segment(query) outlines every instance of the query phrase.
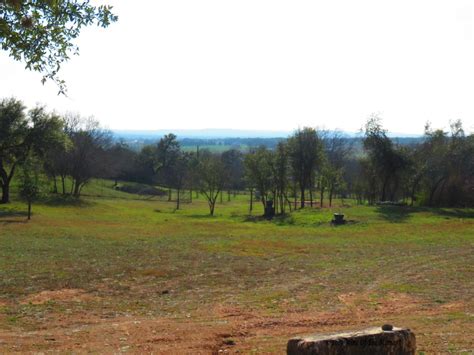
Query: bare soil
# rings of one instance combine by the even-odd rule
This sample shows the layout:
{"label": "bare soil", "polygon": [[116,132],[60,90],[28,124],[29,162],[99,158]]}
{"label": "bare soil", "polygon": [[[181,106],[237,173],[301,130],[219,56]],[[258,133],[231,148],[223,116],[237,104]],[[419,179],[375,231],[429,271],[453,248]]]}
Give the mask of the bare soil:
{"label": "bare soil", "polygon": [[[39,328],[30,330],[13,326],[8,329],[0,329],[0,353],[20,352],[25,353],[35,353],[47,351],[61,352],[152,353],[248,353],[253,352],[284,353],[287,340],[294,335],[364,328],[389,322],[397,326],[410,327],[417,336],[418,349],[427,353],[435,354],[454,338],[459,345],[459,338],[468,354],[473,349],[474,339],[472,328],[466,325],[465,320],[456,318],[446,323],[444,317],[468,312],[468,306],[462,302],[431,304],[403,293],[390,293],[384,299],[374,302],[369,294],[350,293],[339,295],[340,308],[332,312],[317,311],[289,312],[277,315],[271,315],[244,309],[234,305],[217,304],[205,310],[182,317],[106,316],[90,311],[85,307],[83,312],[52,311],[43,319]],[[98,297],[79,289],[64,289],[55,291],[45,291],[20,299],[20,304],[43,305],[53,302],[55,309],[65,309],[74,304],[96,301]],[[445,325],[441,329],[437,325],[437,318]],[[2,306],[8,306],[4,301]]]}

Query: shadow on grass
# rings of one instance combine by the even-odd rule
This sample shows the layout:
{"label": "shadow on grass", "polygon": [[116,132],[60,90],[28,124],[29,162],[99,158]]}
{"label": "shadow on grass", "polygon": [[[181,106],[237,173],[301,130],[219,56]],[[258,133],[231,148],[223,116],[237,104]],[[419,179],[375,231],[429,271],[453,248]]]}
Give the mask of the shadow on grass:
{"label": "shadow on grass", "polygon": [[376,211],[378,212],[381,217],[390,222],[395,223],[401,223],[407,221],[413,213],[427,212],[431,213],[435,215],[443,216],[449,218],[474,218],[474,209],[470,208],[447,208],[425,207],[396,206],[378,206]]}
{"label": "shadow on grass", "polygon": [[[18,223],[26,223],[27,212],[25,211],[19,211],[14,209],[10,207],[0,206],[0,224],[2,225]],[[24,217],[24,219],[10,219],[17,217],[15,218]]]}
{"label": "shadow on grass", "polygon": [[28,223],[28,221],[25,216],[25,219],[15,219],[17,220],[12,219],[12,220],[8,219],[2,220],[4,219],[0,219],[0,225],[6,225],[4,226],[11,224],[24,224]]}
{"label": "shadow on grass", "polygon": [[408,220],[413,212],[416,212],[416,209],[411,207],[405,206],[378,206],[376,211],[382,218],[392,223],[402,223]]}
{"label": "shadow on grass", "polygon": [[211,219],[216,218],[216,216],[212,216],[208,213],[204,214],[199,214],[195,213],[197,214],[184,214],[179,217],[183,217],[191,218],[202,219]]}
{"label": "shadow on grass", "polygon": [[436,214],[447,217],[462,218],[474,218],[474,209],[470,208],[463,209],[461,208],[454,208],[450,209],[440,208],[431,208],[433,209],[429,209],[429,211],[435,214]]}
{"label": "shadow on grass", "polygon": [[14,209],[10,207],[0,207],[0,218],[5,217],[14,217],[27,216],[27,212],[25,211],[19,211]]}
{"label": "shadow on grass", "polygon": [[277,215],[272,219],[267,219],[265,216],[261,215],[255,216],[257,215],[248,215],[244,217],[243,221],[246,222],[251,222],[255,223],[262,222],[271,222],[277,225],[284,226],[290,225],[294,225],[295,223],[294,217],[290,214],[283,214],[281,215]]}
{"label": "shadow on grass", "polygon": [[93,202],[74,197],[70,196],[54,195],[55,196],[51,196],[41,202],[44,204],[50,206],[59,207],[63,206],[82,207],[90,207],[94,205],[95,203]]}

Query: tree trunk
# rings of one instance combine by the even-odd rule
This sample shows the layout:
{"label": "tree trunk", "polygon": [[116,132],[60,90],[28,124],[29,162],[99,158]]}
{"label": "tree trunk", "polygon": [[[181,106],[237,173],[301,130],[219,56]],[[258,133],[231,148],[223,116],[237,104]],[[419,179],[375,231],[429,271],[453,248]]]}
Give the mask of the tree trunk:
{"label": "tree trunk", "polygon": [[9,175],[0,162],[0,175],[2,191],[2,197],[0,201],[0,203],[5,204],[10,202],[10,183],[14,174],[16,165],[14,164],[11,168]]}
{"label": "tree trunk", "polygon": [[332,207],[333,191],[335,189],[331,188],[329,192],[329,206]]}
{"label": "tree trunk", "polygon": [[170,202],[172,198],[172,192],[170,187],[168,190],[168,202]]}
{"label": "tree trunk", "polygon": [[192,203],[193,198],[192,194],[193,192],[191,188],[189,192],[190,194],[190,203]]}
{"label": "tree trunk", "polygon": [[301,199],[300,203],[300,207],[303,208],[305,207],[305,188],[303,187],[299,188],[301,189],[301,194],[300,199]]}
{"label": "tree trunk", "polygon": [[410,206],[412,206],[414,205],[416,190],[418,183],[418,179],[415,179],[412,186],[410,195],[411,201]]}
{"label": "tree trunk", "polygon": [[[291,202],[288,197],[287,194],[283,193],[284,204],[287,204],[290,212],[292,212],[292,206]],[[282,209],[285,210],[285,209],[286,208]]]}
{"label": "tree trunk", "polygon": [[386,197],[386,189],[388,182],[389,178],[388,176],[384,178],[384,180],[382,188],[382,193],[381,200],[382,202],[385,201]]}
{"label": "tree trunk", "polygon": [[284,196],[283,192],[280,192],[280,197],[279,195],[280,201],[280,213],[283,214],[285,213],[285,205]]}
{"label": "tree trunk", "polygon": [[27,219],[30,220],[31,220],[31,206],[32,204],[30,199],[28,202],[28,210]]}
{"label": "tree trunk", "polygon": [[322,187],[321,186],[320,197],[320,207],[323,208],[324,197],[324,193],[325,189]]}
{"label": "tree trunk", "polygon": [[415,196],[415,186],[412,186],[411,192],[410,196],[411,200],[410,206],[412,207],[414,206]]}
{"label": "tree trunk", "polygon": [[10,201],[10,197],[9,183],[2,182],[2,198],[0,202],[3,204],[9,203]]}
{"label": "tree trunk", "polygon": [[253,208],[253,189],[250,189],[250,199],[249,204],[250,202],[249,211],[251,215]]}
{"label": "tree trunk", "polygon": [[433,187],[433,188],[430,189],[429,202],[429,206],[431,206],[433,205],[433,201],[435,193],[438,188],[439,184],[446,178],[443,177],[437,181]]}
{"label": "tree trunk", "polygon": [[309,191],[310,197],[310,207],[313,208],[313,191],[312,187]]}
{"label": "tree trunk", "polygon": [[61,176],[62,190],[62,194],[65,195],[66,195],[65,180],[65,176]]}
{"label": "tree trunk", "polygon": [[294,194],[294,209],[296,212],[297,206],[297,194],[296,189],[295,187]]}
{"label": "tree trunk", "polygon": [[74,190],[73,194],[75,197],[79,197],[80,193],[81,185],[82,184],[77,181],[76,181],[74,185]]}
{"label": "tree trunk", "polygon": [[177,201],[176,210],[179,210],[180,208],[180,190],[178,187],[177,192]]}
{"label": "tree trunk", "polygon": [[232,191],[228,190],[228,202],[232,201],[231,200],[231,192]]}
{"label": "tree trunk", "polygon": [[396,196],[398,189],[399,183],[399,179],[397,178],[395,178],[394,185],[392,186],[392,190],[390,192],[390,199],[391,201],[395,201],[396,200]]}
{"label": "tree trunk", "polygon": [[445,179],[442,184],[440,189],[439,190],[437,202],[437,206],[440,206],[441,204],[441,200],[443,196],[442,197],[445,188],[446,182],[449,180]]}
{"label": "tree trunk", "polygon": [[57,182],[57,178],[56,175],[53,175],[53,193],[57,194],[58,192]]}

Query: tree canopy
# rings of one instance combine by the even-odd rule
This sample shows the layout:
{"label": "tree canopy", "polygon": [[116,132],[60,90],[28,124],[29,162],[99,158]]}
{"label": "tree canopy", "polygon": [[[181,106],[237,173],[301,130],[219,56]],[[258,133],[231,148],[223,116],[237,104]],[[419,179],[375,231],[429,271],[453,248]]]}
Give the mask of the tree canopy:
{"label": "tree canopy", "polygon": [[66,83],[57,76],[62,64],[69,59],[71,54],[78,54],[79,47],[73,42],[79,35],[82,28],[95,24],[105,28],[119,18],[112,13],[112,7],[106,5],[92,6],[88,0],[0,0],[0,47],[16,60],[25,62],[27,69],[43,73],[43,83],[48,79],[53,81],[58,85],[60,93],[65,93]]}
{"label": "tree canopy", "polygon": [[36,107],[25,114],[25,107],[21,101],[14,99],[5,99],[0,102],[0,188],[2,192],[0,203],[5,203],[9,202],[9,191],[10,183],[15,173],[17,166],[25,160],[31,151],[38,155],[44,155],[46,151],[46,147],[60,145],[65,141],[61,132],[62,126],[62,120],[56,115],[47,113],[43,107]]}

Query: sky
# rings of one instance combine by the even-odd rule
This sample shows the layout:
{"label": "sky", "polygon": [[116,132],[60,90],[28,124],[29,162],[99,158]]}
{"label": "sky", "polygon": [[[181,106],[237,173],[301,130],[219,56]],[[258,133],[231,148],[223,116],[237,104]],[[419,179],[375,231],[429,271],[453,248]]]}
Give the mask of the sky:
{"label": "sky", "polygon": [[466,130],[474,133],[474,3],[470,0],[357,0],[237,0],[111,0],[101,2],[113,5],[120,20],[105,30],[95,27],[84,30],[79,39],[80,54],[64,65],[60,73],[68,86],[68,97],[58,96],[54,83],[41,84],[41,74],[26,71],[22,63],[15,62],[4,52],[0,52],[0,97],[16,96],[31,107],[38,103],[60,112],[72,111],[97,118],[106,128],[135,130],[224,128],[231,129],[288,130],[308,126],[357,132],[370,114],[378,113],[389,132],[421,134],[428,120],[436,128],[448,128],[450,120],[462,119]]}

